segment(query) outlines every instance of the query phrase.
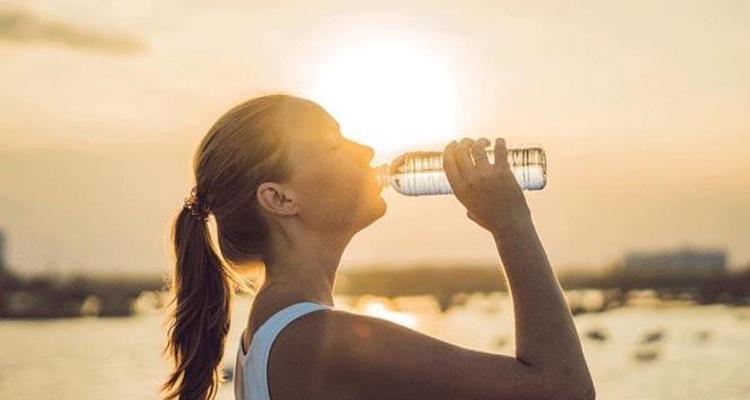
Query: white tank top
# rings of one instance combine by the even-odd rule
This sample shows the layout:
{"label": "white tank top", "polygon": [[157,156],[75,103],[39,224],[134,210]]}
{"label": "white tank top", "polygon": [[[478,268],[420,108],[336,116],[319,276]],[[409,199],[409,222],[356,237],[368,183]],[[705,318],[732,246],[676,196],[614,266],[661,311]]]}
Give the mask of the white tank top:
{"label": "white tank top", "polygon": [[297,318],[314,311],[333,308],[331,306],[310,302],[298,302],[276,312],[261,325],[252,336],[248,354],[243,351],[242,338],[240,344],[237,355],[234,372],[234,391],[236,400],[270,400],[267,372],[268,360],[272,344],[282,329]]}

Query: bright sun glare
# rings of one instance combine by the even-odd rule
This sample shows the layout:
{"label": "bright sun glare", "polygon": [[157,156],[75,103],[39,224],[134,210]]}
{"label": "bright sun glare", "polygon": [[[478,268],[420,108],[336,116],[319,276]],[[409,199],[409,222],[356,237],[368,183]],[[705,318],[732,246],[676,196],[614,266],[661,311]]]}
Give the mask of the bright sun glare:
{"label": "bright sun glare", "polygon": [[363,312],[367,315],[384,319],[408,327],[415,330],[417,326],[417,321],[415,317],[408,313],[401,312],[390,310],[388,306],[382,301],[373,300],[366,303],[363,307]]}
{"label": "bright sun glare", "polygon": [[385,36],[384,38],[363,41],[333,52],[319,63],[315,71],[317,75],[309,96],[326,108],[340,123],[344,135],[351,139],[374,147],[377,156],[389,157],[406,150],[420,150],[419,146],[431,143],[440,143],[456,136],[457,127],[456,116],[456,95],[449,63],[439,57],[426,46],[403,38]]}

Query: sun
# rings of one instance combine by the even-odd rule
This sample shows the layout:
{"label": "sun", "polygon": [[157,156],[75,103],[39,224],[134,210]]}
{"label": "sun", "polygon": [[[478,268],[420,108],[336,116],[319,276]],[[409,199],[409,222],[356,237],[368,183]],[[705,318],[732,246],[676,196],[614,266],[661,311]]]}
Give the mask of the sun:
{"label": "sun", "polygon": [[457,128],[457,98],[453,77],[448,60],[442,59],[427,44],[395,35],[389,36],[384,35],[376,39],[364,40],[341,47],[320,61],[314,68],[315,79],[309,91],[309,97],[323,106],[340,123],[344,136],[375,148],[376,156],[391,157],[407,149],[417,150],[428,144],[445,142],[456,137]]}

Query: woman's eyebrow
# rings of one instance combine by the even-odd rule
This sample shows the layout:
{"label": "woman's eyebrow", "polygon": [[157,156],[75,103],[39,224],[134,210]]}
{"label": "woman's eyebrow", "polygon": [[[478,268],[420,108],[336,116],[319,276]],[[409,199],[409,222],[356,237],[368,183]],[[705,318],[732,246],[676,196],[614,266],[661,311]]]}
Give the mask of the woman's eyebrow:
{"label": "woman's eyebrow", "polygon": [[340,128],[338,124],[336,124],[336,128],[331,131],[331,135],[336,138],[343,138]]}

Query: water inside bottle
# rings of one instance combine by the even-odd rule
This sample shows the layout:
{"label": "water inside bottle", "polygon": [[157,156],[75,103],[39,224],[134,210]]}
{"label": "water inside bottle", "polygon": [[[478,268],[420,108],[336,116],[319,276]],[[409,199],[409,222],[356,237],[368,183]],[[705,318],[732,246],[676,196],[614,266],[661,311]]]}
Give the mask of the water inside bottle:
{"label": "water inside bottle", "polygon": [[[383,187],[391,186],[398,192],[405,195],[415,196],[449,194],[453,193],[442,166],[442,152],[409,152],[398,157],[389,165],[384,165],[377,168],[378,179]],[[540,190],[546,186],[546,156],[541,146],[534,145],[519,147],[509,148],[507,152],[509,165],[520,187],[524,190]],[[487,149],[488,161],[494,165],[494,149]]]}

